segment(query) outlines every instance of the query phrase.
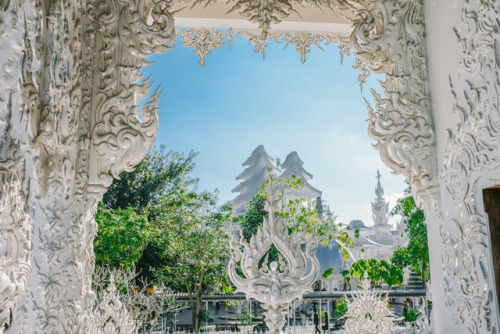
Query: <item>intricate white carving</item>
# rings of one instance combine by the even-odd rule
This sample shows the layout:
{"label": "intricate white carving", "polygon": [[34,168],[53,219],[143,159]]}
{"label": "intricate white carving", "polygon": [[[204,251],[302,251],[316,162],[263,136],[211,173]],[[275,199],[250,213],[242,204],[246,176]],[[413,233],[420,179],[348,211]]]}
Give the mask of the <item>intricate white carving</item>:
{"label": "intricate white carving", "polygon": [[[175,35],[173,19],[170,13],[170,1],[153,2],[136,0],[131,2],[116,0],[105,1],[101,0],[96,5],[99,10],[96,16],[96,21],[98,33],[96,37],[96,54],[94,79],[97,89],[93,98],[95,103],[94,120],[91,125],[92,137],[92,148],[96,151],[95,159],[98,167],[90,177],[96,180],[97,185],[108,185],[111,181],[108,171],[116,178],[121,171],[130,171],[144,157],[145,151],[154,141],[158,128],[157,109],[156,105],[161,94],[157,88],[150,101],[142,107],[142,121],[138,116],[138,99],[147,97],[148,91],[151,86],[149,78],[138,84],[143,77],[140,73],[142,66],[148,63],[144,60],[154,53],[167,52],[175,40]],[[149,4],[152,12],[148,12]]]}
{"label": "intricate white carving", "polygon": [[[7,143],[1,144],[0,163],[9,162],[7,168],[13,172],[22,184],[21,195],[36,197],[29,209],[33,214],[33,250],[30,262],[34,269],[29,285],[30,294],[18,307],[24,310],[9,331],[26,333],[31,331],[85,333],[93,331],[92,308],[95,298],[91,288],[91,276],[94,264],[92,247],[96,226],[92,216],[98,201],[111,179],[107,172],[111,171],[116,177],[124,169],[130,170],[143,156],[148,145],[152,144],[157,128],[156,103],[159,93],[153,96],[153,102],[144,105],[141,121],[136,113],[138,98],[147,96],[148,82],[137,85],[140,69],[149,53],[167,51],[174,21],[169,13],[169,3],[164,1],[111,1],[85,2],[47,0],[42,2],[8,1],[2,6],[0,29],[6,33],[2,37],[2,68],[0,100],[2,121],[8,112],[13,116],[5,121],[14,134],[4,131],[20,145],[11,152]],[[15,289],[2,275],[3,290],[13,301],[22,291],[24,276],[13,277],[11,268],[4,271],[11,279],[17,279]],[[29,263],[19,248],[15,264],[19,266],[27,264],[25,270],[29,275]],[[2,235],[12,249],[16,247],[11,235]],[[36,179],[35,186],[31,186],[30,176]],[[20,153],[20,158],[11,156],[12,152]],[[26,230],[20,224],[18,234]]]}
{"label": "intricate white carving", "polygon": [[[386,73],[386,80],[381,83],[385,97],[381,96],[374,91],[375,111],[369,106],[369,122],[368,133],[377,143],[373,146],[379,150],[381,158],[387,166],[393,169],[395,173],[403,175],[412,186],[412,190],[420,207],[424,198],[429,205],[431,199],[435,199],[437,188],[435,165],[435,138],[431,118],[422,2],[418,0],[388,1],[383,3],[367,1],[359,1],[363,9],[358,11],[358,16],[349,46],[356,55],[357,59],[356,65],[361,72],[360,84],[369,72]],[[397,39],[402,39],[397,43],[393,42]]]}
{"label": "intricate white carving", "polygon": [[136,325],[130,313],[120,299],[115,285],[113,275],[110,276],[109,284],[94,312],[96,332],[98,334],[136,334]]}
{"label": "intricate white carving", "polygon": [[[303,234],[289,235],[287,229],[280,218],[276,218],[275,214],[278,210],[278,200],[273,197],[271,189],[264,208],[268,213],[268,218],[264,218],[263,224],[248,244],[242,237],[238,246],[233,234],[231,242],[232,253],[228,266],[228,271],[230,279],[237,288],[235,292],[245,292],[247,300],[254,299],[262,303],[262,308],[266,310],[265,317],[267,327],[272,331],[280,331],[285,324],[284,313],[290,302],[298,298],[300,299],[305,292],[312,291],[311,287],[319,275],[319,262],[313,252],[317,244],[313,238],[306,238]],[[268,256],[264,259],[261,269],[258,264],[273,244],[280,253],[279,268],[277,263],[273,261],[268,267]],[[239,261],[245,278],[239,276],[235,270]],[[310,269],[306,269],[309,261],[311,265]],[[244,248],[243,254],[240,250],[240,246]],[[281,254],[285,257],[286,262],[282,259]],[[301,251],[304,244],[305,251]]]}
{"label": "intricate white carving", "polygon": [[30,257],[31,253],[31,220],[29,216],[32,195],[30,191],[31,180],[27,164],[31,152],[27,138],[30,133],[30,109],[33,96],[30,94],[29,79],[24,77],[28,68],[32,65],[32,61],[29,36],[23,29],[32,25],[32,13],[18,8],[21,4],[14,1],[6,1],[0,10],[0,47],[1,51],[0,56],[0,212],[0,332],[6,324],[11,329],[12,321],[18,316],[17,309],[17,303],[25,296],[25,292],[31,273]]}
{"label": "intricate white carving", "polygon": [[254,51],[261,54],[265,59],[265,52],[269,41],[273,40],[277,43],[284,43],[286,48],[291,45],[295,45],[295,50],[300,54],[302,63],[305,63],[307,55],[313,46],[323,50],[322,46],[328,45],[332,43],[338,43],[344,45],[348,41],[347,37],[336,36],[325,34],[314,34],[305,32],[297,33],[291,33],[280,31],[273,31],[268,33],[266,38],[244,30],[230,29],[223,31],[212,28],[194,28],[181,30],[180,34],[182,38],[181,43],[184,46],[193,49],[193,52],[199,55],[200,59],[200,65],[203,67],[205,63],[205,57],[213,51],[226,45],[226,40],[230,47],[235,37],[240,39],[243,37],[249,39],[249,44],[254,45]]}
{"label": "intricate white carving", "polygon": [[428,314],[429,314],[428,302],[426,298],[422,297],[418,299],[418,310],[420,314],[415,322],[416,333],[423,334],[431,334],[432,332],[430,321]]}
{"label": "intricate white carving", "polygon": [[182,39],[181,44],[186,47],[193,49],[193,52],[200,57],[200,65],[203,67],[205,63],[205,56],[211,53],[215,49],[223,47],[226,44],[222,42],[225,38],[225,34],[224,31],[212,29],[200,28],[202,29],[185,29],[180,32]]}
{"label": "intricate white carving", "polygon": [[3,327],[6,323],[10,326],[11,318],[14,314],[18,296],[24,292],[28,284],[31,272],[31,268],[29,260],[30,254],[31,226],[29,223],[29,217],[26,211],[26,207],[21,190],[21,182],[16,174],[8,171],[2,170],[0,174],[0,286],[0,326]]}
{"label": "intricate white carving", "polygon": [[[14,158],[2,151],[0,158],[13,164],[12,172],[18,177],[26,201],[30,192],[36,194],[36,205],[28,209],[33,213],[33,274],[29,284],[30,295],[25,305],[26,316],[36,329],[19,327],[19,332],[38,330],[45,332],[92,332],[91,306],[94,300],[90,282],[93,266],[92,244],[96,229],[92,216],[97,202],[113,176],[117,177],[121,171],[130,170],[142,159],[158,128],[156,104],[160,94],[158,89],[142,109],[142,116],[138,117],[138,99],[147,96],[151,81],[142,79],[140,72],[149,54],[168,51],[175,38],[173,19],[170,10],[171,1],[135,0],[60,1],[52,0],[31,3],[11,0],[2,5],[0,30],[6,34],[2,36],[0,111],[11,110],[12,120],[8,120],[16,132],[12,137],[22,145],[16,149],[24,154],[22,159]],[[387,74],[383,86],[386,98],[375,95],[376,105],[370,114],[370,133],[386,164],[409,179],[420,198],[431,195],[435,184],[432,167],[434,151],[434,136],[430,117],[421,2],[416,0],[369,1],[305,0],[308,4],[329,8],[352,9],[357,16],[354,32],[348,45],[358,56],[357,65],[366,76],[369,71]],[[248,0],[233,0],[233,10],[258,23],[264,32],[256,42],[263,51],[272,24],[276,24],[292,13],[299,2],[287,0],[252,1]],[[294,44],[304,60],[307,50],[321,38],[313,35],[285,35],[279,41]],[[5,291],[15,299],[16,293],[7,282]],[[37,180],[36,186],[31,187],[31,176]],[[16,260],[23,261],[23,252]]]}
{"label": "intricate white carving", "polygon": [[249,43],[255,46],[254,52],[260,52],[265,59],[265,53],[268,41],[273,40],[277,43],[285,43],[284,49],[290,45],[294,45],[296,51],[300,54],[302,63],[305,63],[307,54],[309,53],[312,46],[316,47],[323,50],[322,46],[328,45],[332,43],[337,43],[341,44],[346,42],[347,38],[339,36],[324,34],[314,34],[305,32],[297,33],[291,33],[280,31],[274,31],[267,34],[267,38],[244,31],[237,31],[236,35],[238,38],[245,37],[249,39]]}
{"label": "intricate white carving", "polygon": [[441,225],[441,233],[445,247],[443,258],[446,304],[456,322],[465,325],[470,333],[490,333],[496,321],[491,299],[494,274],[485,269],[490,261],[488,248],[489,242],[483,212],[482,203],[478,203],[478,185],[488,179],[488,174],[495,176],[498,182],[498,171],[500,167],[500,116],[498,112],[500,63],[498,32],[500,28],[500,3],[492,1],[466,1],[462,10],[462,18],[466,24],[466,31],[455,28],[459,43],[463,51],[459,64],[459,72],[451,74],[450,87],[455,101],[454,112],[457,117],[456,127],[448,130],[450,137],[446,145],[443,167],[440,175],[447,197],[451,198],[456,212],[450,212],[450,217]]}
{"label": "intricate white carving", "polygon": [[390,310],[388,306],[388,298],[382,299],[380,295],[370,290],[371,284],[366,271],[361,282],[362,292],[359,294],[352,294],[352,301],[348,299],[348,309],[344,317],[346,320],[342,333],[349,334],[382,333],[390,333],[394,328],[393,319],[395,316]]}

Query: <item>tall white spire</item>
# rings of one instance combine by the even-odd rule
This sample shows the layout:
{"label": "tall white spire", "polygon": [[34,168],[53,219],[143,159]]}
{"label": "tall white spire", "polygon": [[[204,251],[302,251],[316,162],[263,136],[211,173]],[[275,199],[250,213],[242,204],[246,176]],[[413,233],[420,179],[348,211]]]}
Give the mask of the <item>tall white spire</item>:
{"label": "tall white spire", "polygon": [[381,175],[378,169],[377,172],[377,187],[375,188],[375,192],[376,196],[375,201],[371,203],[372,205],[372,215],[375,226],[388,226],[389,210],[389,203],[385,201],[384,196],[384,191],[381,186],[380,179]]}

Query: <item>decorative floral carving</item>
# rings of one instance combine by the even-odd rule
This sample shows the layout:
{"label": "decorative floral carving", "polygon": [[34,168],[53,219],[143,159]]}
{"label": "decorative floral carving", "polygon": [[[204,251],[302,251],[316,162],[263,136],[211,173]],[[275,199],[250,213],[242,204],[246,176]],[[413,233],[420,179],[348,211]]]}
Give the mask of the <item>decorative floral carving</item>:
{"label": "decorative floral carving", "polygon": [[[271,189],[264,208],[268,213],[268,218],[264,218],[263,224],[248,244],[242,237],[238,246],[233,234],[231,242],[232,253],[228,266],[229,277],[236,287],[236,292],[245,292],[247,300],[254,299],[260,302],[263,309],[267,310],[265,317],[267,327],[272,331],[280,331],[286,323],[283,314],[289,303],[298,298],[300,299],[305,292],[312,291],[311,287],[319,275],[319,262],[313,252],[317,244],[312,237],[307,239],[303,234],[289,235],[287,229],[280,218],[276,218],[275,214],[278,210],[278,200],[274,199]],[[273,244],[280,253],[279,268],[277,262],[271,262],[268,267],[267,255],[260,269],[258,264]],[[245,278],[239,276],[236,271],[236,265],[241,261],[241,269]],[[307,261],[311,262],[311,268],[307,269]],[[240,246],[244,248],[243,254],[240,250]],[[282,259],[281,254],[285,257],[286,262]],[[304,244],[305,251],[301,251]]]}
{"label": "decorative floral carving", "polygon": [[183,40],[181,43],[184,46],[193,49],[193,52],[200,57],[200,65],[203,67],[205,63],[205,56],[211,53],[215,49],[223,47],[226,44],[222,42],[225,38],[225,34],[224,31],[220,30],[201,28],[202,29],[185,29],[180,32],[180,34]]}
{"label": "decorative floral carving", "polygon": [[361,282],[362,291],[360,294],[352,294],[352,301],[348,299],[348,309],[344,317],[346,320],[342,333],[349,334],[382,333],[390,333],[394,329],[393,318],[395,316],[390,310],[388,306],[388,298],[382,299],[380,295],[370,290],[371,284],[366,271]]}
{"label": "decorative floral carving", "polygon": [[[31,220],[28,214],[31,196],[30,192],[30,178],[27,171],[30,151],[25,129],[29,128],[29,104],[31,100],[26,88],[23,73],[31,65],[30,50],[28,38],[23,28],[31,23],[31,14],[24,12],[18,13],[18,3],[13,1],[6,1],[0,10],[0,29],[2,33],[0,40],[0,80],[1,84],[0,89],[0,326],[2,333],[5,326],[12,327],[13,321],[18,315],[17,305],[26,295],[26,291],[32,270],[30,262],[31,248]],[[25,19],[19,20],[20,15]]]}
{"label": "decorative floral carving", "polygon": [[236,4],[230,9],[228,13],[235,11],[238,11],[240,15],[244,16],[251,22],[257,23],[262,30],[261,39],[266,40],[268,36],[271,24],[279,24],[283,19],[288,17],[292,13],[299,15],[297,11],[293,7],[291,0],[268,0],[264,1],[252,0],[235,0]]}
{"label": "decorative floral carving", "polygon": [[0,324],[2,327],[7,323],[10,327],[11,317],[15,312],[17,299],[26,289],[31,273],[31,268],[29,260],[30,255],[31,227],[22,193],[21,182],[16,174],[2,169],[0,172],[0,254],[3,254],[0,258]]}
{"label": "decorative floral carving", "polygon": [[146,98],[151,87],[149,79],[137,84],[143,78],[140,72],[142,66],[147,64],[144,59],[154,53],[167,52],[175,40],[173,19],[170,13],[170,1],[159,1],[152,4],[151,13],[146,12],[146,7],[141,0],[132,1],[110,0],[97,2],[96,22],[98,33],[96,37],[96,47],[99,51],[96,61],[96,71],[94,76],[98,89],[95,93],[94,121],[92,125],[92,147],[96,153],[94,158],[98,167],[90,177],[99,186],[107,186],[111,181],[108,171],[116,178],[121,171],[130,171],[144,157],[145,151],[154,141],[158,128],[157,109],[156,105],[161,94],[157,88],[150,101],[142,107],[142,121],[138,116],[138,98]]}
{"label": "decorative floral carving", "polygon": [[261,35],[256,35],[244,30],[227,29],[226,31],[217,31],[212,28],[202,28],[200,29],[186,29],[179,31],[182,38],[181,44],[186,47],[193,49],[194,52],[200,56],[200,65],[204,67],[205,61],[205,57],[217,48],[221,48],[226,45],[225,38],[230,47],[234,38],[248,38],[250,43],[255,47],[254,51],[260,53],[265,59],[265,53],[268,41],[273,40],[277,43],[284,43],[286,48],[291,45],[295,45],[295,50],[300,54],[302,63],[306,62],[306,57],[310,50],[314,46],[322,50],[322,46],[328,45],[332,43],[345,43],[348,41],[347,37],[343,37],[324,34],[300,33],[289,33],[280,31],[270,32],[264,40]]}
{"label": "decorative floral carving", "polygon": [[110,282],[106,290],[103,294],[102,299],[94,311],[96,332],[98,334],[136,334],[136,325],[130,313],[120,299],[114,282],[113,275],[110,275]]}
{"label": "decorative floral carving", "polygon": [[[369,73],[369,71],[386,74],[386,80],[381,83],[385,97],[380,96],[374,90],[375,110],[369,106],[369,124],[368,133],[376,142],[374,147],[379,150],[383,162],[398,174],[402,174],[412,185],[412,190],[421,208],[425,197],[427,203],[436,198],[437,184],[435,166],[435,138],[430,111],[430,104],[422,3],[418,0],[408,1],[389,1],[382,4],[377,2],[359,1],[364,9],[356,10],[358,14],[349,46],[356,55],[357,59],[356,66],[361,70],[360,84]],[[394,44],[394,41],[401,38],[404,42]]]}
{"label": "decorative floral carving", "polygon": [[456,127],[447,130],[450,136],[445,148],[444,161],[440,176],[446,192],[456,210],[442,222],[441,230],[444,246],[443,262],[445,285],[446,305],[456,322],[465,326],[470,333],[490,333],[497,322],[491,298],[494,279],[493,274],[485,269],[491,261],[488,249],[490,241],[487,232],[482,204],[477,203],[479,190],[478,185],[487,181],[498,182],[498,171],[500,167],[500,116],[498,112],[498,93],[500,89],[498,78],[500,74],[498,40],[500,3],[491,1],[470,1],[463,3],[462,18],[466,25],[466,31],[454,28],[463,53],[459,63],[459,72],[451,74],[450,87],[455,103]]}

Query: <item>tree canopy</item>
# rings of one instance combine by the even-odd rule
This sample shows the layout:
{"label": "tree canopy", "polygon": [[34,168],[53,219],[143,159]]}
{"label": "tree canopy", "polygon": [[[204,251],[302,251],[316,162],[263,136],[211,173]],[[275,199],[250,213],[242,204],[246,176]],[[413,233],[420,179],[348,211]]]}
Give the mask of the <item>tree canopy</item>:
{"label": "tree canopy", "polygon": [[153,231],[147,218],[147,213],[140,214],[136,213],[133,208],[129,207],[125,209],[105,209],[100,205],[95,215],[95,219],[98,223],[98,232],[94,242],[94,249],[97,267],[104,267],[132,269],[140,259],[146,246],[151,238]]}
{"label": "tree canopy", "polygon": [[344,270],[340,273],[348,283],[352,277],[362,278],[366,271],[369,279],[374,282],[377,283],[385,282],[389,287],[396,285],[402,286],[403,280],[403,272],[401,268],[384,260],[368,259],[361,259],[351,264],[350,270]]}
{"label": "tree canopy", "polygon": [[194,325],[199,330],[199,317],[202,293],[210,293],[228,283],[226,266],[229,253],[228,244],[229,237],[224,226],[231,218],[232,208],[229,203],[217,206],[217,192],[200,192],[196,191],[197,179],[190,175],[194,167],[194,158],[196,154],[192,152],[185,156],[176,152],[166,152],[162,146],[160,149],[151,149],[134,171],[120,174],[120,180],[115,180],[104,197],[95,216],[99,229],[94,245],[97,267],[105,267],[130,269],[135,268],[137,285],[146,281],[151,285],[164,286],[174,291],[187,292],[192,299]]}
{"label": "tree canopy", "polygon": [[403,217],[405,225],[405,232],[408,236],[409,240],[407,247],[398,247],[391,257],[391,262],[402,269],[408,267],[420,275],[424,283],[430,279],[427,228],[424,212],[417,207],[413,198],[410,194],[398,200],[397,204],[390,214],[393,215],[399,214]]}
{"label": "tree canopy", "polygon": [[136,167],[133,172],[122,172],[119,179],[115,179],[104,195],[102,201],[104,208],[111,209],[125,209],[131,207],[138,212],[142,210],[152,203],[160,197],[174,190],[178,187],[183,188],[187,187],[196,183],[197,179],[189,175],[195,167],[194,160],[197,155],[197,153],[191,151],[187,156],[173,151],[166,152],[165,148],[162,144],[159,149],[153,147],[149,149],[145,157]]}

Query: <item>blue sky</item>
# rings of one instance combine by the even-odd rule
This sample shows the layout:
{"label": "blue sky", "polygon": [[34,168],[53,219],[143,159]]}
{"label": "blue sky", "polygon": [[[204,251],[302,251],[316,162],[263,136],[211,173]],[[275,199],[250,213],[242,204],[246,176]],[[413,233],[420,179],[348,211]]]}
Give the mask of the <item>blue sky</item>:
{"label": "blue sky", "polygon": [[376,170],[380,168],[382,185],[388,198],[392,203],[405,187],[402,176],[393,176],[379,158],[379,153],[370,146],[372,142],[367,134],[367,110],[362,95],[371,100],[369,87],[379,87],[375,77],[370,78],[361,94],[357,77],[359,72],[352,68],[354,57],[347,57],[341,66],[337,45],[324,46],[325,52],[313,47],[304,65],[292,45],[283,51],[283,45],[269,42],[265,61],[245,39],[235,39],[230,50],[227,46],[207,56],[205,66],[201,68],[197,54],[179,44],[169,53],[149,58],[156,62],[144,70],[146,75],[152,74],[156,84],[161,84],[164,91],[159,104],[160,124],[156,145],[163,144],[169,149],[187,153],[192,150],[199,152],[194,173],[200,179],[199,190],[219,190],[220,201],[232,200],[237,194],[230,192],[238,183],[234,178],[244,170],[241,164],[260,143],[271,157],[284,159],[289,152],[296,151],[304,162],[304,168],[315,176],[310,184],[323,192],[323,198],[343,223],[358,218],[371,226],[372,220],[368,207],[375,196]]}

